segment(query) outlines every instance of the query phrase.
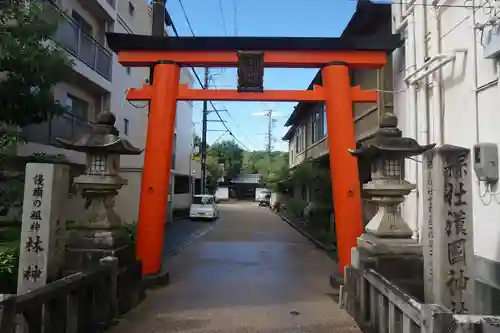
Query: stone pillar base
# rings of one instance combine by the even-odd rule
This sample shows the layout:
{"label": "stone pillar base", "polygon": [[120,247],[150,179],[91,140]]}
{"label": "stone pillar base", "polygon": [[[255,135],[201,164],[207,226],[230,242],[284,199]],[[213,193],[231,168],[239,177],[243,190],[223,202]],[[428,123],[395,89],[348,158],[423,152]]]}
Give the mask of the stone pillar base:
{"label": "stone pillar base", "polygon": [[168,270],[164,269],[162,269],[159,273],[146,276],[142,278],[142,281],[144,288],[148,289],[162,287],[167,285],[170,284],[170,274]]}

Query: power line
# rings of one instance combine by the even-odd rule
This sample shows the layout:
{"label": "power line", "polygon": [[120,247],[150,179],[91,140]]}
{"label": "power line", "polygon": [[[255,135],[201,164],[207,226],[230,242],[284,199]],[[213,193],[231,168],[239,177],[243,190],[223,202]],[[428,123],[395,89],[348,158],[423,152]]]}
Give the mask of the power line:
{"label": "power line", "polygon": [[[178,0],[179,3],[184,16],[189,28],[192,35],[195,36],[195,34],[186,11],[183,4],[182,0]],[[175,32],[177,37],[178,37],[178,35],[175,31],[177,30],[175,28],[174,31]],[[173,21],[172,23],[172,27],[174,27]],[[201,80],[200,81],[201,83]]]}
{"label": "power line", "polygon": [[[239,124],[232,116],[228,111],[227,114],[229,117],[234,123],[238,129],[245,138],[248,143],[250,143],[251,146],[255,148],[255,147],[252,142],[249,138],[246,133]],[[215,88],[215,89],[219,89],[221,87],[217,85],[212,76],[210,76],[209,80],[210,80]]]}
{"label": "power line", "polygon": [[221,18],[223,29],[226,36],[228,35],[227,30],[226,23],[224,15],[222,0],[218,0],[218,2]]}
{"label": "power line", "polygon": [[[225,128],[233,139],[239,143],[244,149],[249,150],[240,140],[236,138],[236,137],[228,127],[220,115],[217,109],[211,100],[209,102],[214,110],[220,121],[221,121]],[[191,24],[181,0],[178,0],[181,6],[182,11],[190,29],[192,36],[195,37],[195,35]],[[191,67],[191,69],[196,79],[201,87],[204,87],[202,81],[197,73],[193,67]],[[178,32],[174,24],[172,20],[172,29],[177,38],[179,36]]]}
{"label": "power line", "polygon": [[[436,5],[425,3],[417,3],[416,1],[412,4],[415,6],[432,7],[453,8],[468,8],[472,9],[481,8],[487,8],[489,7],[484,7],[480,5],[454,4],[442,4]],[[402,1],[393,1],[389,2],[382,1],[378,2],[371,2],[375,4],[386,5],[392,5],[397,4],[410,6],[410,3]],[[343,0],[345,1],[354,2],[358,2],[358,0]],[[488,6],[491,8],[495,8],[495,6]],[[468,2],[470,1],[466,1],[464,2]]]}
{"label": "power line", "polygon": [[237,0],[233,0],[233,20],[234,32],[234,36],[238,36],[238,7]]}

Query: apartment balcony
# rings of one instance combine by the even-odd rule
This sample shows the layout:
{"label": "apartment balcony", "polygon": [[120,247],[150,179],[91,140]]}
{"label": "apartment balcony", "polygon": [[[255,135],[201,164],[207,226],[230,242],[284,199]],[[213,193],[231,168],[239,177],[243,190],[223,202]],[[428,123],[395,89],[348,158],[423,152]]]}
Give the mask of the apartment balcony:
{"label": "apartment balcony", "polygon": [[116,21],[117,17],[117,0],[79,0],[80,5],[91,13],[97,18],[106,21]]}
{"label": "apartment balcony", "polygon": [[74,63],[73,71],[70,75],[69,80],[79,82],[83,80],[88,81],[90,90],[91,89],[95,92],[111,91],[111,78],[113,59],[113,54],[91,36],[84,32],[73,19],[63,12],[60,12],[62,19],[54,39],[56,42],[70,54]]}
{"label": "apartment balcony", "polygon": [[309,145],[306,149],[298,153],[293,152],[295,153],[290,160],[289,167],[293,168],[297,166],[306,160],[315,160],[329,154],[329,149],[327,139],[327,137],[323,137],[314,143]]}
{"label": "apartment balcony", "polygon": [[59,116],[51,119],[52,120],[39,124],[31,125],[27,126],[22,129],[22,134],[25,140],[29,142],[52,146],[58,146],[56,138],[63,138],[67,139],[83,133],[88,133],[92,127],[92,123],[88,120],[82,119],[68,112],[67,112]]}

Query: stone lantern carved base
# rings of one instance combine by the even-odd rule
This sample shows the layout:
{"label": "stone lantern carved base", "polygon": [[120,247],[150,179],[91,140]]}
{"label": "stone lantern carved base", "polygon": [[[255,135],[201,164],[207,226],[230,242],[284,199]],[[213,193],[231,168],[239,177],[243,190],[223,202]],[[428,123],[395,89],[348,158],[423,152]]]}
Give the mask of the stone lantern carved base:
{"label": "stone lantern carved base", "polygon": [[385,237],[392,238],[411,238],[413,231],[407,224],[402,217],[399,211],[398,206],[405,198],[383,197],[375,197],[377,198],[372,198],[373,202],[379,204],[379,209],[375,215],[364,228],[366,232],[378,237],[385,238]]}
{"label": "stone lantern carved base", "polygon": [[413,232],[401,215],[399,209],[399,205],[405,200],[404,196],[409,194],[416,186],[404,180],[374,180],[362,186],[366,193],[372,196],[372,201],[379,206],[376,214],[369,222],[365,228],[366,232],[379,237],[404,238],[411,238]]}
{"label": "stone lantern carved base", "polygon": [[101,259],[100,255],[105,256],[110,255],[118,257],[120,265],[129,263],[135,259],[134,248],[130,242],[130,238],[128,234],[121,226],[121,219],[114,209],[116,191],[106,191],[97,190],[93,191],[83,191],[83,195],[85,199],[85,213],[79,220],[71,232],[67,242],[68,246],[68,252],[73,255],[69,264],[78,267],[93,265]]}
{"label": "stone lantern carved base", "polygon": [[109,249],[115,249],[130,243],[129,236],[121,226],[121,219],[114,209],[116,192],[112,193],[85,193],[86,200],[84,216],[77,223],[68,243],[73,247],[80,248]]}

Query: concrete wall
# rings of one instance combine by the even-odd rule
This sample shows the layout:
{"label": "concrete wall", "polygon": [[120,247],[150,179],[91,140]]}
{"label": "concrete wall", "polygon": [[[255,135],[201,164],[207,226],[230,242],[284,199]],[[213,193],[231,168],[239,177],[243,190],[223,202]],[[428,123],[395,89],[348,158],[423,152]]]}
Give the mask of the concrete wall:
{"label": "concrete wall", "polygon": [[[193,148],[194,127],[192,121],[193,115],[192,102],[188,101],[180,101],[177,103],[176,122],[175,132],[177,137],[175,151],[176,157],[175,170],[177,174],[190,175],[192,172],[193,163],[191,162],[191,156]],[[181,84],[188,84],[191,86],[193,83],[193,77],[189,68],[183,68],[181,71],[181,79],[180,77]]]}
{"label": "concrete wall", "polygon": [[[483,32],[472,27],[482,25],[493,19],[498,18],[498,10],[491,7],[495,3],[488,1],[471,0],[469,6],[464,6],[463,1],[449,0],[440,10],[439,30],[433,26],[435,14],[434,8],[430,6],[416,6],[409,19],[410,24],[405,30],[406,46],[393,54],[394,78],[394,106],[399,118],[401,128],[406,136],[414,137],[422,144],[433,142],[451,144],[471,148],[478,142],[492,142],[500,145],[498,99],[500,86],[498,84],[498,60],[484,58],[483,45],[491,26],[487,26]],[[500,287],[500,217],[500,204],[489,194],[484,195],[484,184],[479,186],[474,173],[468,176],[473,178],[474,251],[476,255],[478,269],[475,270],[478,279],[491,286]],[[413,68],[420,68],[427,57],[442,53],[455,54],[455,60],[442,67],[440,80],[437,72],[428,77],[428,82],[422,81],[416,92],[414,101],[412,88],[404,83],[403,78],[412,72]],[[414,192],[405,203],[403,213],[416,232],[420,232],[423,220],[423,203]],[[418,183],[418,191],[423,191],[421,164],[407,160],[406,172],[408,180]],[[401,22],[401,14],[405,9],[401,3],[393,4],[394,26]],[[441,101],[436,91],[442,94]],[[416,64],[411,63],[414,56]],[[493,294],[486,291],[483,295]]]}

